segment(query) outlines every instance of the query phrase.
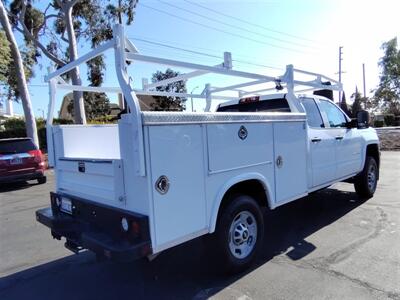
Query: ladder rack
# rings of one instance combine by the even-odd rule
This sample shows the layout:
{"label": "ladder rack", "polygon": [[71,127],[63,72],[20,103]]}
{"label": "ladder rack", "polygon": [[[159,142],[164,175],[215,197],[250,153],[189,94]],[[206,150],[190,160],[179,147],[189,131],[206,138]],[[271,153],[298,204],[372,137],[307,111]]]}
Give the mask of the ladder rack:
{"label": "ladder rack", "polygon": [[[55,71],[48,74],[44,79],[49,82],[49,93],[50,97],[47,122],[48,138],[52,139],[52,124],[54,116],[56,89],[71,91],[81,91],[103,93],[121,93],[124,97],[130,110],[129,116],[135,133],[132,143],[133,148],[139,162],[136,167],[136,174],[144,177],[144,161],[142,127],[142,118],[137,95],[144,95],[206,99],[206,111],[210,111],[212,100],[235,100],[247,95],[261,95],[276,90],[286,89],[288,95],[287,99],[293,112],[299,112],[299,105],[294,93],[321,89],[342,90],[342,85],[337,81],[317,73],[296,69],[291,65],[287,65],[285,73],[281,76],[276,77],[250,72],[233,70],[231,53],[225,51],[221,64],[211,66],[145,55],[141,54],[130,40],[125,37],[123,25],[118,24],[113,27],[113,39]],[[82,64],[102,54],[110,49],[114,49],[115,66],[119,87],[98,87],[73,85],[64,81],[61,76]],[[135,61],[177,67],[192,70],[172,78],[149,84],[145,78],[142,82],[142,89],[133,89],[127,70],[127,63]],[[236,84],[219,87],[212,86],[209,83],[205,84],[204,90],[199,94],[177,93],[159,91],[155,88],[171,83],[191,79],[208,74],[218,74],[230,77],[241,78],[243,82]],[[255,87],[262,84],[272,84],[272,86],[256,90],[248,90],[248,88]],[[219,94],[224,92],[237,92],[237,97]],[[304,80],[296,79],[298,75],[309,76],[312,80]],[[54,166],[54,158],[49,157],[50,164]],[[331,85],[324,84],[328,80]],[[48,147],[52,147],[51,139]]]}

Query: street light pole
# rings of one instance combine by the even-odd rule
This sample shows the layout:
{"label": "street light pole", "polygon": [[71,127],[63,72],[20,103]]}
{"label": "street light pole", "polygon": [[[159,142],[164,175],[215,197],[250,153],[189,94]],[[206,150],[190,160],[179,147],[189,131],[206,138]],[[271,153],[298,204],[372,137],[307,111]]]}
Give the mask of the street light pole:
{"label": "street light pole", "polygon": [[[192,112],[194,112],[193,99],[193,97],[191,97],[191,106]],[[194,91],[198,88],[199,88],[199,86],[195,86],[197,87],[193,88],[190,94],[192,95]]]}

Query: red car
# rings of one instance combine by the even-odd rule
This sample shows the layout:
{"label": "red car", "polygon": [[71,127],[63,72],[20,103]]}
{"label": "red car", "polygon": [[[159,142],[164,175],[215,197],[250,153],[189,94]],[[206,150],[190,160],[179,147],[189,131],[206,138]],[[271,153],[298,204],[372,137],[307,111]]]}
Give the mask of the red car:
{"label": "red car", "polygon": [[35,145],[30,138],[14,138],[10,139],[0,139],[0,183],[33,180],[37,180],[39,184],[44,184],[46,181],[46,176],[44,175],[45,163],[42,153]]}

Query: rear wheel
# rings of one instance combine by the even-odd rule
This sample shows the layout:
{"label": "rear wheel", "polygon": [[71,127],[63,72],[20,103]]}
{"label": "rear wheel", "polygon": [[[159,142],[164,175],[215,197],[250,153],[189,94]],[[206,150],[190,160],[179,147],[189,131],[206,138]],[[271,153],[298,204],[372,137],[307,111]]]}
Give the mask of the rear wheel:
{"label": "rear wheel", "polygon": [[215,235],[219,262],[222,264],[223,270],[229,273],[235,273],[243,271],[251,265],[255,258],[262,244],[264,229],[263,217],[259,206],[253,198],[245,195],[238,195],[233,197],[230,202],[223,210],[220,214]]}
{"label": "rear wheel", "polygon": [[371,198],[374,194],[377,186],[378,176],[378,167],[376,162],[374,158],[370,156],[367,156],[364,168],[362,172],[356,177],[354,182],[355,190],[358,195],[363,198]]}
{"label": "rear wheel", "polygon": [[39,185],[40,184],[45,184],[47,180],[48,179],[44,176],[42,177],[37,179]]}

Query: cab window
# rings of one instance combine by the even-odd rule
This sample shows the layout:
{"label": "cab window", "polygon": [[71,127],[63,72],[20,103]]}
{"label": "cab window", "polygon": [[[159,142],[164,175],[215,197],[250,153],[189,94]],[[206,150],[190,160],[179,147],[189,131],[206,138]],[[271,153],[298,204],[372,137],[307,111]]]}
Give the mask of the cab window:
{"label": "cab window", "polygon": [[328,101],[324,100],[320,100],[320,106],[321,110],[325,112],[328,119],[329,124],[331,128],[344,127],[346,127],[346,123],[347,123],[346,119],[344,115],[339,109],[338,107]]}
{"label": "cab window", "polygon": [[323,120],[321,116],[320,112],[314,100],[310,98],[305,98],[301,101],[306,111],[308,125],[311,127],[319,128],[323,128],[324,126]]}
{"label": "cab window", "polygon": [[217,108],[217,112],[291,112],[287,100],[284,98],[280,98],[278,99],[273,99],[257,101],[253,102],[241,103],[230,105],[224,106],[220,106]]}

